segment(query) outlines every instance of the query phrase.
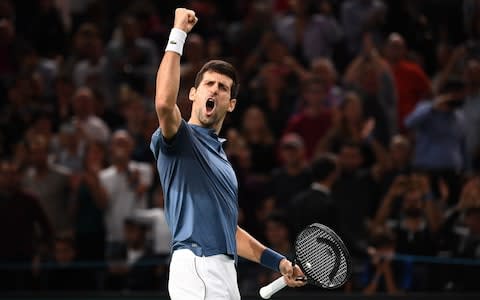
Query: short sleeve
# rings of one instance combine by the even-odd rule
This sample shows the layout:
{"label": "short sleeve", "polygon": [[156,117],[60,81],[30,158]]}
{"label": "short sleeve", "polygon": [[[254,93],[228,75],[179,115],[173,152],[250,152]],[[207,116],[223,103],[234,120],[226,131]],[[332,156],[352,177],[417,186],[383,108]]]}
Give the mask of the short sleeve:
{"label": "short sleeve", "polygon": [[188,135],[188,127],[184,119],[182,119],[178,130],[176,134],[171,141],[167,142],[165,138],[161,132],[161,128],[158,128],[152,135],[150,146],[150,150],[151,150],[156,160],[159,158],[160,151],[165,154],[171,154],[175,153],[178,149],[178,145],[183,144],[181,140],[185,140]]}

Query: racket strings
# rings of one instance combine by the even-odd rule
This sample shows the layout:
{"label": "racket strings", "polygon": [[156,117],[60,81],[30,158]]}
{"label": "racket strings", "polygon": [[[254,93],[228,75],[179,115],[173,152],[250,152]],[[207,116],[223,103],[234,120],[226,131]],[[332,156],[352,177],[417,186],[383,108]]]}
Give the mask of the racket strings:
{"label": "racket strings", "polygon": [[311,227],[302,232],[297,239],[296,244],[297,259],[309,279],[322,286],[327,287],[335,287],[341,285],[347,280],[348,270],[347,260],[338,241],[329,233],[317,227]]}

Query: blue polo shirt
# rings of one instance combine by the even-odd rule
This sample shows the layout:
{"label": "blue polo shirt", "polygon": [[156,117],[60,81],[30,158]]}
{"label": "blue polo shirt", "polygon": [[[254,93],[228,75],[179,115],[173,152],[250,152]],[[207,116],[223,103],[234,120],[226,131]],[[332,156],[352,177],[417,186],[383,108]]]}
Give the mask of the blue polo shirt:
{"label": "blue polo shirt", "polygon": [[219,254],[227,254],[237,259],[236,242],[236,235],[238,212],[237,199],[238,183],[233,169],[222,147],[224,140],[219,138],[212,129],[189,124],[182,120],[177,133],[173,139],[167,143],[159,128],[153,133],[150,147],[157,161],[157,166],[164,193],[166,219],[172,235],[172,251],[179,249],[189,249],[198,256],[209,256]]}

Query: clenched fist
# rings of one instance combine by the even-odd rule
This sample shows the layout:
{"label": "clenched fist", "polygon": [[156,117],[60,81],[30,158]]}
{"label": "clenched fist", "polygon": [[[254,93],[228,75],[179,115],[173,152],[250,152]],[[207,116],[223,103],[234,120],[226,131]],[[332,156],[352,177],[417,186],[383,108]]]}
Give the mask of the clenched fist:
{"label": "clenched fist", "polygon": [[187,33],[189,33],[195,24],[197,23],[198,19],[195,15],[195,11],[183,8],[177,8],[175,11],[174,29],[175,28],[179,29]]}

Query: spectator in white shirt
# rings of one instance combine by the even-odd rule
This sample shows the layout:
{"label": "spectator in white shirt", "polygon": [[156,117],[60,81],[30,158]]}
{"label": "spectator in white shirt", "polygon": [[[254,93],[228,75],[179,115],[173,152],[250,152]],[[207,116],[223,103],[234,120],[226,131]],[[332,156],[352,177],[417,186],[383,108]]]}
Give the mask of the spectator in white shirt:
{"label": "spectator in white shirt", "polygon": [[151,186],[153,178],[153,172],[151,166],[146,163],[137,162],[130,159],[133,148],[133,140],[130,134],[125,130],[118,130],[112,134],[110,155],[111,161],[111,166],[105,169],[100,172],[100,180],[107,193],[107,205],[105,213],[105,219],[107,243],[107,258],[115,255],[114,251],[124,242],[123,225],[126,218],[133,215],[136,209],[142,209],[146,208],[147,204],[146,192]]}

